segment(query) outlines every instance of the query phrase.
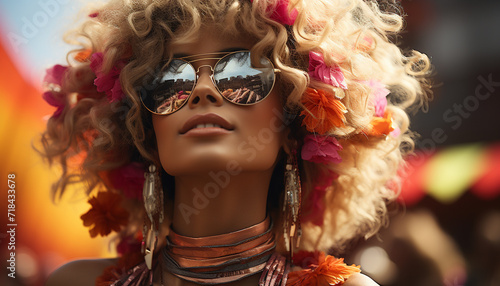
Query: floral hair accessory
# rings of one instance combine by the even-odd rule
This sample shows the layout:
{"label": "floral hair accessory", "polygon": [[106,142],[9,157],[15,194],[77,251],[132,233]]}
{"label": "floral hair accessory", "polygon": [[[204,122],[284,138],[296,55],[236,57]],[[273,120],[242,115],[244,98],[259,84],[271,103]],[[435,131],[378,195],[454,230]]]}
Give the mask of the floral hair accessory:
{"label": "floral hair accessory", "polygon": [[393,126],[393,122],[391,113],[388,111],[386,111],[383,117],[374,117],[370,123],[370,125],[366,133],[367,133],[368,136],[380,137],[385,136],[389,134],[395,130]]}
{"label": "floral hair accessory", "polygon": [[322,90],[318,90],[308,87],[301,101],[305,108],[301,113],[301,115],[305,116],[302,125],[305,125],[307,130],[314,133],[325,134],[335,127],[340,127],[344,126],[346,119],[344,114],[348,112],[345,105],[332,94]]}
{"label": "floral hair accessory", "polygon": [[42,94],[42,97],[48,104],[57,108],[55,112],[53,113],[52,117],[56,118],[60,116],[62,113],[66,105],[66,98],[65,94],[57,93],[55,93],[51,91],[47,91]]}
{"label": "floral hair accessory", "polygon": [[106,236],[113,231],[120,231],[121,227],[127,225],[129,212],[119,205],[122,199],[121,195],[107,191],[105,192],[100,192],[95,196],[91,197],[88,202],[92,206],[89,211],[81,216],[84,226],[91,227],[89,231],[91,237],[96,237],[97,235]]}
{"label": "floral hair accessory", "polygon": [[[290,0],[278,0],[276,6],[274,7],[268,7],[267,12],[273,11],[273,12],[269,18],[273,20],[284,25],[293,25],[297,17],[298,13],[297,9],[293,9],[290,12],[288,8]],[[253,2],[253,0],[250,1]]]}
{"label": "floral hair accessory", "polygon": [[58,65],[54,65],[54,66],[46,70],[46,74],[43,81],[48,84],[55,84],[59,86],[59,88],[62,84],[62,81],[64,77],[64,75],[68,69],[68,67],[66,66]]}
{"label": "floral hair accessory", "polygon": [[339,150],[342,150],[342,146],[340,144],[335,138],[331,136],[313,135],[306,135],[304,141],[302,149],[301,154],[302,159],[308,161],[312,162],[325,164],[332,163],[339,163],[343,160],[338,153]]}
{"label": "floral hair accessory", "polygon": [[84,62],[88,60],[90,58],[92,51],[91,49],[85,49],[85,50],[78,52],[74,58],[76,61],[80,62]]}
{"label": "floral hair accessory", "polygon": [[62,92],[62,88],[61,88],[64,76],[68,69],[68,66],[56,65],[46,70],[46,74],[43,81],[48,87],[50,90],[43,93],[42,97],[48,104],[57,108],[52,117],[56,118],[60,116],[66,105],[66,95]]}
{"label": "floral hair accessory", "polygon": [[393,123],[392,126],[394,130],[391,132],[390,133],[391,136],[395,137],[399,137],[401,133],[401,131],[399,127],[396,126],[395,127]]}
{"label": "floral hair accessory", "polygon": [[324,61],[324,58],[322,54],[317,52],[311,51],[309,54],[309,75],[313,78],[335,87],[339,87],[343,89],[347,89],[347,85],[345,81],[345,78],[342,72],[338,66],[332,67],[327,66]]}
{"label": "floral hair accessory", "polygon": [[90,61],[90,67],[96,75],[94,82],[98,92],[104,92],[107,96],[109,101],[112,102],[122,100],[124,96],[119,78],[121,70],[121,67],[113,66],[111,70],[107,74],[102,71],[103,67],[104,58],[103,53],[99,52],[92,55]]}
{"label": "floral hair accessory", "polygon": [[141,234],[139,238],[140,231],[137,235],[131,235],[123,237],[119,243],[116,248],[118,254],[123,255],[127,253],[140,252],[141,252],[142,236]]}
{"label": "floral hair accessory", "polygon": [[113,170],[108,173],[108,178],[110,183],[114,188],[119,190],[123,192],[126,197],[139,200],[142,200],[142,190],[145,179],[144,176],[144,166],[136,161]]}
{"label": "floral hair accessory", "polygon": [[[97,277],[95,281],[95,286],[103,286],[116,285],[115,281],[123,279],[122,281],[126,280],[131,283],[125,285],[147,285],[139,283],[144,280],[148,280],[149,275],[140,275],[141,268],[142,267],[137,265],[143,260],[143,256],[140,251],[135,251],[126,253],[119,257],[117,263],[112,265],[105,268],[101,276]],[[132,271],[132,274],[129,272]]]}
{"label": "floral hair accessory", "polygon": [[359,266],[353,265],[349,266],[343,262],[343,258],[336,258],[330,255],[326,255],[322,252],[313,252],[300,251],[293,257],[294,265],[305,266],[306,269],[290,272],[288,276],[287,286],[305,286],[328,285],[341,285],[352,275],[360,272]]}
{"label": "floral hair accessory", "polygon": [[321,227],[324,223],[324,212],[326,208],[324,201],[325,196],[328,188],[332,185],[333,180],[338,178],[338,174],[330,170],[321,171],[315,180],[315,184],[312,191],[309,196],[308,202],[311,202],[307,205],[303,205],[301,220],[304,222],[310,221],[313,224]]}
{"label": "floral hair accessory", "polygon": [[387,95],[391,92],[380,82],[375,80],[372,80],[368,81],[362,82],[369,86],[372,90],[372,100],[375,110],[375,116],[379,117],[383,117],[387,106]]}

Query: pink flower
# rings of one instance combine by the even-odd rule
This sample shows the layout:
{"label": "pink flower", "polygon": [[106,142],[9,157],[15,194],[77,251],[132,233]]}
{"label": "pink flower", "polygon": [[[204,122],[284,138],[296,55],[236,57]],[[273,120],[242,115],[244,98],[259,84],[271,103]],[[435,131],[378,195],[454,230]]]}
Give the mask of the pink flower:
{"label": "pink flower", "polygon": [[387,100],[386,96],[391,92],[380,82],[375,80],[371,80],[369,81],[364,81],[365,84],[369,86],[372,90],[371,97],[372,95],[372,101],[374,105],[375,111],[375,116],[379,117],[383,117],[384,115],[385,110],[387,106]]}
{"label": "pink flower", "polygon": [[52,91],[48,91],[43,93],[42,97],[48,104],[57,108],[55,112],[53,113],[52,117],[56,117],[55,118],[59,117],[62,113],[66,105],[66,98],[65,100],[66,95],[62,93]]}
{"label": "pink flower", "polygon": [[111,184],[114,188],[122,191],[125,196],[133,199],[142,200],[142,193],[144,181],[144,170],[143,165],[137,162],[134,162],[116,169],[109,172],[108,177]]}
{"label": "pink flower", "polygon": [[347,85],[345,81],[345,78],[342,72],[338,66],[332,67],[327,66],[324,62],[324,58],[322,54],[317,52],[311,51],[309,54],[309,75],[313,78],[336,87],[340,87],[343,89],[347,89]]}
{"label": "pink flower", "polygon": [[278,2],[274,8],[270,7],[267,10],[267,12],[273,11],[273,12],[269,18],[273,20],[284,25],[293,25],[297,17],[298,13],[299,12],[295,9],[289,12],[288,8],[289,4],[289,0],[278,0]]}
{"label": "pink flower", "polygon": [[396,126],[395,127],[393,123],[394,128],[393,126],[394,129],[391,133],[390,131],[390,135],[397,138],[398,137],[400,136],[401,132],[400,128]]}
{"label": "pink flower", "polygon": [[338,174],[330,170],[325,171],[320,173],[315,180],[316,184],[313,189],[308,199],[308,203],[303,206],[302,216],[301,219],[305,222],[309,221],[314,224],[318,226],[323,226],[324,220],[324,212],[326,207],[324,203],[324,197],[325,197],[327,188],[332,185],[334,179],[338,178]]}
{"label": "pink flower", "polygon": [[118,101],[124,98],[119,78],[121,69],[114,65],[111,70],[106,74],[102,71],[104,59],[103,53],[99,52],[92,55],[90,61],[90,67],[96,75],[94,82],[97,88],[97,92],[105,92],[110,102]]}
{"label": "pink flower", "polygon": [[69,67],[66,66],[56,65],[46,70],[46,74],[43,81],[45,83],[52,89],[43,93],[42,97],[48,104],[57,108],[51,117],[59,117],[64,109],[66,105],[66,94],[61,92],[61,88],[64,76]]}
{"label": "pink flower", "polygon": [[304,140],[304,144],[302,148],[301,156],[303,160],[311,161],[311,162],[327,164],[328,163],[339,163],[343,160],[338,153],[339,150],[342,150],[342,147],[338,141],[334,137],[330,136],[314,135],[307,135]]}
{"label": "pink flower", "polygon": [[46,70],[46,74],[43,81],[46,83],[51,84],[56,84],[60,86],[62,85],[62,80],[66,71],[69,70],[67,66],[58,65],[54,65],[54,66]]}

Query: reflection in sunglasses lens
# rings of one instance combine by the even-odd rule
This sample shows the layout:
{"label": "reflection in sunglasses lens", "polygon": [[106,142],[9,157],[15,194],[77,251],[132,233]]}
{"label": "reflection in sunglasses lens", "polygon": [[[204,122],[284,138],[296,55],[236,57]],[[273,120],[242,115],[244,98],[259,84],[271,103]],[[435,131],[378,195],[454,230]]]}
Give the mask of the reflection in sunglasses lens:
{"label": "reflection in sunglasses lens", "polygon": [[152,94],[154,105],[153,109],[156,113],[165,114],[171,113],[182,107],[192,90],[195,82],[195,77],[196,77],[194,69],[188,62],[177,59],[171,62],[167,68],[162,74],[157,87]]}
{"label": "reflection in sunglasses lens", "polygon": [[218,62],[214,72],[214,78],[221,93],[225,98],[234,103],[241,104],[252,104],[260,101],[269,93],[273,86],[274,72],[273,66],[266,58],[262,58],[260,63],[256,66],[252,65],[249,51],[232,54],[222,59]]}
{"label": "reflection in sunglasses lens", "polygon": [[[229,54],[221,58],[214,67],[214,72],[213,76],[215,84],[223,97],[232,102],[238,104],[253,104],[259,102],[269,94],[273,87],[274,83],[274,69],[272,63],[266,58],[261,58],[260,62],[253,64],[250,56],[250,52],[244,51]],[[156,87],[152,92],[142,99],[145,106],[151,111],[158,114],[169,114],[178,110],[185,104],[194,87],[196,79],[196,72],[193,66],[189,62],[182,59],[174,59],[169,64],[160,74],[156,79],[154,83]]]}

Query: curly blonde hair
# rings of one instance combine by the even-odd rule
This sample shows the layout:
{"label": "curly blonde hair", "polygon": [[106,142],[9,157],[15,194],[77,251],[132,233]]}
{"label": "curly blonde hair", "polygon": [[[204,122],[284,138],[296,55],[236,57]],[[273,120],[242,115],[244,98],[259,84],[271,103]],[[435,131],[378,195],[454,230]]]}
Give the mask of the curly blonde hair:
{"label": "curly blonde hair", "polygon": [[[341,98],[347,109],[345,127],[330,130],[329,134],[336,137],[342,144],[342,163],[328,166],[305,161],[300,162],[303,187],[303,203],[306,204],[318,174],[327,169],[336,172],[339,176],[328,189],[324,200],[326,207],[323,227],[305,222],[302,248],[339,251],[353,238],[373,235],[387,220],[387,204],[398,195],[397,171],[403,162],[403,155],[413,149],[413,142],[409,130],[408,109],[426,105],[427,84],[426,79],[431,66],[426,56],[413,51],[406,57],[392,41],[403,26],[403,19],[398,13],[381,11],[381,4],[371,0],[291,0],[288,8],[298,10],[298,16],[290,28],[269,18],[278,1],[272,0],[127,0],[111,0],[108,4],[88,10],[97,17],[87,19],[78,30],[71,33],[70,42],[79,46],[67,56],[70,67],[60,88],[68,94],[66,107],[61,116],[51,118],[41,139],[43,155],[51,162],[56,161],[62,166],[62,177],[53,187],[55,197],[61,195],[71,183],[85,182],[88,193],[97,188],[111,188],[103,182],[101,174],[132,162],[158,162],[150,112],[141,107],[140,94],[154,75],[154,67],[173,57],[169,47],[174,44],[189,43],[204,24],[209,22],[225,33],[238,35],[243,33],[256,41],[251,53],[266,54],[281,71],[279,81],[284,103],[291,111],[302,107],[301,99],[307,87],[326,90]],[[118,61],[127,60],[119,78],[125,96],[124,100],[110,103],[104,93],[99,93],[93,86],[94,74],[90,68],[89,61],[77,62],[73,60],[74,54],[90,49],[92,53],[102,52],[104,56],[104,72],[109,71]],[[400,130],[400,135],[380,138],[359,136],[369,124],[375,112],[369,98],[371,90],[365,83],[370,80],[378,80],[390,90],[387,110],[391,112],[394,122]],[[321,53],[327,66],[338,66],[344,74],[348,89],[337,88],[309,77],[307,70],[307,57],[310,50]],[[292,127],[297,140],[301,143],[306,132],[296,123]],[[130,222],[129,229],[136,229],[141,221],[138,214],[137,219]],[[396,4],[386,1],[384,7],[399,9]]]}

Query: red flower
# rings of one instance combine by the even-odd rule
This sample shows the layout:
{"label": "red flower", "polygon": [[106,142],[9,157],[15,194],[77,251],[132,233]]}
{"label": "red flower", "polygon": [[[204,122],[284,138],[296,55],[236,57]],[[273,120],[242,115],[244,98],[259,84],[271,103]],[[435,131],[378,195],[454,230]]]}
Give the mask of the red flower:
{"label": "red flower", "polygon": [[[90,67],[96,75],[96,79],[94,81],[95,86],[97,87],[97,91],[106,93],[107,97],[110,102],[118,101],[124,98],[119,78],[121,70],[121,67],[113,66],[111,70],[107,73],[102,72],[104,59],[103,53],[99,52],[92,55],[90,61]],[[124,64],[121,60],[118,64],[122,65]]]}
{"label": "red flower", "polygon": [[121,255],[123,255],[129,253],[137,252],[141,252],[141,247],[142,239],[138,239],[138,238],[131,235],[132,236],[127,236],[122,238],[120,242],[117,246],[117,253]]}
{"label": "red flower", "polygon": [[290,0],[278,0],[276,6],[272,7],[272,6],[268,7],[267,11],[265,11],[270,13],[272,10],[272,13],[269,18],[275,21],[284,25],[293,25],[298,15],[298,12],[296,8],[291,11],[290,12],[288,8]]}
{"label": "red flower", "polygon": [[314,252],[305,251],[301,250],[293,255],[293,264],[300,267],[304,269],[307,268],[313,267],[317,267],[321,261],[324,261],[325,257],[325,253],[320,251],[312,251]]}
{"label": "red flower", "polygon": [[299,253],[296,256],[300,254],[302,265],[309,257],[310,263],[307,263],[307,269],[291,272],[288,276],[287,286],[316,286],[338,285],[344,283],[352,274],[360,272],[359,266],[353,265],[349,266],[344,263],[342,258],[339,259],[329,255],[325,256],[324,253],[313,252]]}
{"label": "red flower", "polygon": [[66,94],[58,92],[52,91],[47,91],[42,94],[42,97],[48,104],[57,108],[55,112],[53,113],[52,117],[56,117],[55,118],[59,117],[62,113],[66,105]]}
{"label": "red flower", "polygon": [[336,127],[340,127],[344,126],[346,120],[344,114],[348,112],[343,103],[333,95],[323,90],[317,90],[312,88],[308,88],[302,98],[302,103],[306,109],[300,113],[305,117],[302,124],[306,126],[307,130],[311,132],[316,132],[320,134],[324,134]]}
{"label": "red flower", "polygon": [[96,237],[97,235],[106,236],[112,231],[120,231],[121,226],[125,226],[128,222],[128,211],[121,207],[120,203],[122,199],[120,195],[110,192],[100,192],[95,196],[91,197],[88,202],[91,204],[92,208],[86,213],[81,216],[84,226],[93,227],[89,230],[91,237]]}
{"label": "red flower", "polygon": [[46,70],[46,74],[43,81],[46,83],[51,84],[56,84],[60,86],[62,85],[62,81],[64,77],[64,75],[68,69],[68,67],[66,66],[58,65],[54,65],[54,66]]}
{"label": "red flower", "polygon": [[120,190],[124,193],[126,197],[135,199],[142,200],[142,192],[145,178],[144,175],[144,168],[142,164],[135,162],[126,165],[118,168],[109,172],[108,177],[111,184],[114,188]]}
{"label": "red flower", "polygon": [[303,206],[301,220],[305,222],[309,221],[315,225],[323,226],[324,220],[324,212],[326,207],[324,200],[326,193],[326,189],[331,186],[334,179],[338,178],[338,174],[329,170],[321,172],[315,180],[315,185],[312,191],[309,195],[307,202]]}
{"label": "red flower", "polygon": [[62,92],[62,83],[66,72],[67,72],[68,66],[56,65],[46,70],[46,74],[43,81],[48,87],[50,90],[43,93],[42,97],[48,104],[57,108],[51,117],[59,117],[64,109],[66,105],[66,94]]}

